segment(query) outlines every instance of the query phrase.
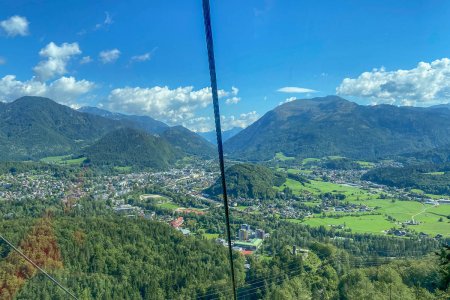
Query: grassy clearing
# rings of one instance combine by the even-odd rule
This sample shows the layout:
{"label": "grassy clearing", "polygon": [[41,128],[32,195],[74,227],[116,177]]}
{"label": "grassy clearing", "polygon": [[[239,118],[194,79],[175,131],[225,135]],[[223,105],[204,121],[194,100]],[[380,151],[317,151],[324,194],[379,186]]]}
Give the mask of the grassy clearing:
{"label": "grassy clearing", "polygon": [[294,157],[285,156],[282,152],[277,152],[275,155],[275,159],[278,160],[282,161],[293,160],[296,158]]}
{"label": "grassy clearing", "polygon": [[368,169],[372,168],[376,165],[374,163],[365,161],[356,161],[356,164],[357,162],[360,166],[360,167]]}
{"label": "grassy clearing", "polygon": [[[355,233],[366,233],[383,234],[383,230],[387,230],[395,226],[392,222],[388,221],[384,216],[380,215],[363,215],[361,216],[346,216],[338,218],[332,218],[328,217],[322,218],[320,217],[310,218],[302,223],[305,224],[316,227],[319,226],[331,227],[331,225],[345,225],[345,228],[349,228]],[[292,219],[288,221],[298,223],[301,221]]]}
{"label": "grassy clearing", "polygon": [[430,172],[426,173],[423,173],[429,175],[434,175],[438,176],[443,175],[446,173],[444,172]]}
{"label": "grassy clearing", "polygon": [[132,168],[131,166],[117,166],[113,168],[115,169],[114,170],[118,171],[119,172],[127,172],[125,173],[131,172]]}
{"label": "grassy clearing", "polygon": [[379,197],[378,193],[373,193],[369,192],[357,187],[346,185],[338,184],[316,180],[312,180],[308,183],[303,184],[295,180],[288,178],[284,184],[278,188],[281,192],[285,187],[289,187],[295,195],[310,194],[317,195],[328,192],[336,194],[337,193],[344,194],[349,201],[361,199],[376,199]]}
{"label": "grassy clearing", "polygon": [[216,234],[204,233],[202,236],[207,239],[210,240],[214,240],[218,238],[219,236],[219,234]]}
{"label": "grassy clearing", "polygon": [[157,204],[158,207],[166,209],[173,210],[177,209],[181,206],[179,206],[171,202],[165,202],[163,203]]}
{"label": "grassy clearing", "polygon": [[42,162],[49,163],[64,165],[78,165],[82,163],[85,159],[85,157],[76,158],[72,159],[70,155],[67,155],[63,156],[55,156],[42,158],[40,161]]}
{"label": "grassy clearing", "polygon": [[306,158],[302,160],[302,164],[304,165],[306,164],[320,161],[322,159],[316,158]]}

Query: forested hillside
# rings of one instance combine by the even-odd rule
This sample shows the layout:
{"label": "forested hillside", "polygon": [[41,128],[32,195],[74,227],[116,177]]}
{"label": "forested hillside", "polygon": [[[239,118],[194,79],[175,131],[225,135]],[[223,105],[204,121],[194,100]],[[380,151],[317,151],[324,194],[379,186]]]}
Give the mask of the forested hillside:
{"label": "forested hillside", "polygon": [[403,188],[412,188],[419,189],[427,193],[439,195],[450,195],[450,164],[427,164],[423,165],[414,165],[402,167],[385,167],[372,170],[365,174],[362,179],[371,181],[382,184]]}
{"label": "forested hillside", "polygon": [[[227,189],[228,195],[234,198],[258,198],[267,199],[274,198],[278,192],[272,187],[282,185],[286,179],[285,175],[281,174],[263,166],[251,164],[237,164],[228,168],[225,173],[227,182]],[[206,193],[216,197],[222,194],[222,188],[220,178],[212,186],[205,190]]]}
{"label": "forested hillside", "polygon": [[23,97],[11,103],[3,104],[0,110],[0,160],[26,160],[37,159],[48,156],[69,154],[80,149],[80,148],[93,142],[108,132],[122,126],[120,123],[94,115],[78,112],[66,106],[58,104],[48,98],[36,97]]}
{"label": "forested hillside", "polygon": [[87,157],[87,161],[93,165],[102,166],[132,166],[136,168],[146,168],[162,169],[166,168],[173,163],[181,156],[181,152],[175,149],[163,139],[158,137],[152,136],[144,132],[138,130],[127,128],[119,129],[108,134],[91,146],[83,150],[83,154]]}

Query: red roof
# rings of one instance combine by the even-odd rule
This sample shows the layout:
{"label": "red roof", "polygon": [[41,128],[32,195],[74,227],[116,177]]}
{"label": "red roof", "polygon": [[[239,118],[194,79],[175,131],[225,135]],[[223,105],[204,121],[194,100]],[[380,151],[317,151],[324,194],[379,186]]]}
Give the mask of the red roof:
{"label": "red roof", "polygon": [[253,253],[253,251],[247,250],[243,250],[240,252],[244,255],[252,255]]}
{"label": "red roof", "polygon": [[180,227],[183,223],[184,221],[183,217],[178,217],[178,218],[170,222],[170,225],[175,228],[176,228]]}

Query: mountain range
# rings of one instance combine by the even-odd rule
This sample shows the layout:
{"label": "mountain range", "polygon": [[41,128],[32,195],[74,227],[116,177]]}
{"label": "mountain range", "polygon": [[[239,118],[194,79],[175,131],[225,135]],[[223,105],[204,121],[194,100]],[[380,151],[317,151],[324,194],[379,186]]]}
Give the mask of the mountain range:
{"label": "mountain range", "polygon": [[47,98],[26,96],[9,103],[0,103],[0,161],[23,160],[37,160],[44,157],[81,153],[87,147],[91,146],[111,132],[123,128],[130,128],[139,130],[151,135],[160,136],[159,142],[163,140],[175,148],[186,154],[210,157],[214,154],[214,147],[203,138],[181,126],[171,127],[164,123],[145,116],[129,116],[91,107],[82,109],[78,111],[57,103]]}
{"label": "mountain range", "polygon": [[[448,105],[442,105],[425,108],[419,107],[400,107],[389,105],[375,105],[371,106],[359,105],[336,96],[328,96],[318,98],[297,100],[283,104],[268,112],[256,122],[227,140],[224,144],[226,154],[232,158],[255,161],[270,160],[280,151],[285,155],[300,158],[337,155],[355,159],[374,160],[385,157],[429,151],[436,148],[445,155],[450,144],[450,110]],[[201,136],[181,126],[170,126],[146,116],[137,116],[114,113],[99,108],[85,107],[77,111],[46,98],[36,97],[22,97],[11,103],[0,103],[0,160],[6,161],[17,160],[36,160],[49,156],[79,154],[113,131],[124,128],[130,128],[160,138],[152,142],[166,141],[176,152],[208,158],[215,158],[215,147]],[[233,134],[240,129],[233,129]]]}
{"label": "mountain range", "polygon": [[428,150],[437,147],[450,144],[450,110],[445,107],[401,107],[390,105],[375,105],[371,106],[359,105],[336,96],[329,96],[310,99],[295,100],[279,106],[268,112],[257,121],[224,143],[225,150],[230,156],[245,160],[268,160],[273,158],[277,152],[281,152],[288,156],[292,156],[300,158],[338,155],[356,159],[372,160],[392,155]]}

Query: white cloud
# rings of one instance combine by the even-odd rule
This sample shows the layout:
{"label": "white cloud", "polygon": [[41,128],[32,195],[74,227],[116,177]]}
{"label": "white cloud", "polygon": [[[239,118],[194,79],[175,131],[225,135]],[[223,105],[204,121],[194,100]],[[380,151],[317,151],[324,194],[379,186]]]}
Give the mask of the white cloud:
{"label": "white cloud", "polygon": [[50,98],[60,103],[68,105],[73,105],[78,98],[92,90],[96,86],[92,82],[85,80],[78,81],[73,77],[62,77],[48,84],[35,79],[33,79],[26,81],[18,81],[14,75],[7,75],[0,79],[0,101],[6,102],[10,102],[22,96],[41,96]]}
{"label": "white cloud", "polygon": [[99,54],[100,61],[104,64],[111,63],[115,62],[119,57],[120,55],[120,51],[117,49],[111,49],[113,50],[109,50],[101,51]]}
{"label": "white cloud", "polygon": [[[211,87],[195,90],[192,86],[180,87],[171,90],[168,86],[161,87],[157,86],[152,88],[130,87],[120,88],[112,90],[108,97],[108,105],[111,110],[124,112],[134,114],[145,114],[150,116],[167,122],[171,124],[176,124],[195,117],[195,110],[207,107],[212,103],[211,97]],[[228,97],[230,93],[223,90],[218,91],[219,98]]]}
{"label": "white cloud", "polygon": [[373,104],[384,103],[399,105],[419,105],[423,106],[441,103],[447,103],[450,98],[450,58],[444,58],[430,63],[420,62],[414,69],[406,70],[386,71],[385,68],[375,69],[369,72],[365,72],[354,79],[346,77],[336,89],[337,94],[342,95],[362,97],[371,99]]}
{"label": "white cloud", "polygon": [[64,43],[60,46],[56,45],[53,41],[44,48],[40,50],[39,55],[47,60],[40,61],[33,69],[39,79],[45,81],[54,77],[58,75],[62,75],[67,73],[66,66],[72,56],[77,55],[81,53],[78,43]]}
{"label": "white cloud", "polygon": [[231,90],[232,88],[232,95],[236,96],[239,92],[239,89],[236,87],[232,86]]}
{"label": "white cloud", "polygon": [[233,104],[238,104],[236,103],[240,102],[241,98],[239,97],[233,96],[235,97],[233,97],[226,99],[225,103],[228,105]]}
{"label": "white cloud", "polygon": [[94,28],[94,31],[102,28],[106,28],[113,24],[113,20],[111,14],[110,16],[109,12],[105,12],[105,18],[103,22],[101,23],[96,24]]}
{"label": "white cloud", "polygon": [[28,20],[24,17],[16,15],[0,22],[0,26],[7,35],[13,37],[18,35],[23,36],[25,36],[29,34],[29,24]]}
{"label": "white cloud", "polygon": [[80,64],[87,64],[92,62],[94,60],[89,56],[85,56],[80,59]]}
{"label": "white cloud", "polygon": [[6,59],[2,57],[0,57],[0,65],[6,64]]}
{"label": "white cloud", "polygon": [[306,88],[298,87],[283,87],[277,90],[278,92],[289,93],[313,93],[318,92],[315,90]]}
{"label": "white cloud", "polygon": [[283,102],[279,102],[279,105],[285,104],[286,103],[291,102],[297,99],[297,97],[290,97],[288,98],[284,101]]}
{"label": "white cloud", "polygon": [[147,61],[151,59],[151,54],[152,53],[148,52],[144,54],[131,57],[131,62],[142,62]]}
{"label": "white cloud", "polygon": [[[233,115],[229,116],[221,116],[221,126],[222,130],[227,130],[231,129],[235,127],[245,128],[247,127],[257,120],[258,120],[259,116],[254,110],[250,112],[241,114],[237,118]],[[182,122],[182,125],[188,128],[193,131],[198,132],[206,132],[214,130],[215,128],[214,118],[201,116],[202,117],[196,117]]]}

